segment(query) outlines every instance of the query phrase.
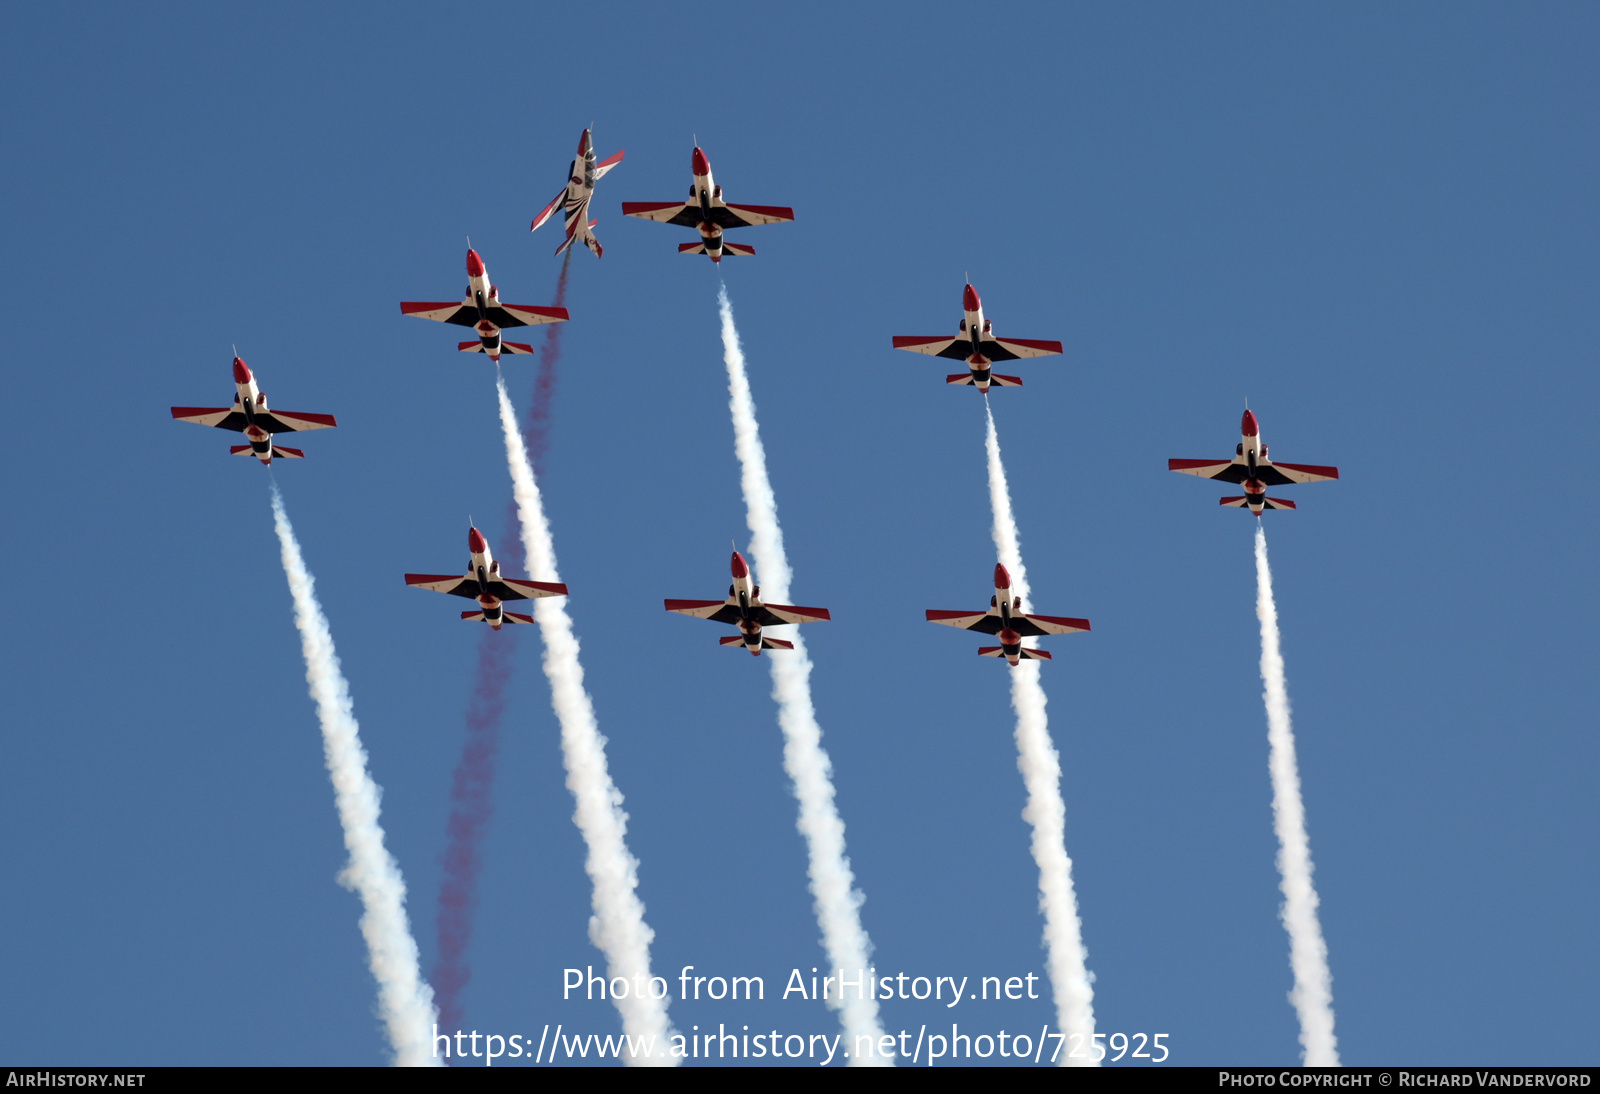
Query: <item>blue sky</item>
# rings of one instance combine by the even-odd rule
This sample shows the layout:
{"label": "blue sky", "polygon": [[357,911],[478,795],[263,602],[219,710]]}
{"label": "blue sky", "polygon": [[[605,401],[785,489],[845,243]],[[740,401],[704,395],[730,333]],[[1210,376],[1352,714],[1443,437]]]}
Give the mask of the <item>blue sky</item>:
{"label": "blue sky", "polygon": [[[681,196],[696,134],[732,202],[793,205],[797,222],[735,235],[760,253],[723,264],[747,354],[800,603],[831,607],[836,622],[809,630],[814,691],[879,971],[974,977],[1044,972],[1004,666],[972,655],[973,639],[922,623],[923,608],[982,606],[992,565],[979,398],[889,338],[953,330],[967,273],[1001,334],[1066,342],[994,399],[1037,610],[1092,619],[1044,669],[1100,1030],[1167,1034],[1173,1063],[1291,1064],[1299,1057],[1273,855],[1248,516],[1216,506],[1217,488],[1165,472],[1167,457],[1227,456],[1247,397],[1276,459],[1339,465],[1341,482],[1294,489],[1300,510],[1267,516],[1341,1050],[1346,1063],[1595,1063],[1597,992],[1595,581],[1596,13],[1583,5],[870,6],[820,3],[784,12],[735,4],[706,22],[630,6],[433,8],[38,7],[12,12],[1,48],[6,451],[0,803],[0,1049],[11,1063],[381,1063],[386,1057],[352,896],[333,882],[344,855],[268,510],[267,475],[166,409],[228,401],[235,343],[276,407],[338,414],[340,429],[305,437],[306,461],[275,469],[333,627],[428,968],[444,825],[480,632],[400,578],[460,566],[469,512],[496,538],[509,492],[487,360],[454,352],[455,331],[401,318],[398,300],[452,298],[470,234],[508,301],[545,304],[555,289],[557,231],[525,226],[557,190],[581,128],[628,155],[595,198],[605,259],[576,254],[545,491],[591,690],[626,804],[658,970],[786,977],[821,963],[765,665],[716,647],[716,629],[661,612],[662,597],[715,597],[743,526],[709,262],[675,254],[687,232],[622,218],[617,203]],[[484,1032],[615,1031],[609,1007],[560,1000],[561,970],[600,960],[586,938],[589,892],[536,642],[525,634],[503,741],[466,1012]],[[675,1022],[832,1033],[832,1014],[796,1001],[673,1006]],[[886,1025],[1037,1030],[1052,1014],[1045,998],[961,1012],[910,1002],[885,1006]],[[528,402],[534,365],[506,360],[517,402]]]}

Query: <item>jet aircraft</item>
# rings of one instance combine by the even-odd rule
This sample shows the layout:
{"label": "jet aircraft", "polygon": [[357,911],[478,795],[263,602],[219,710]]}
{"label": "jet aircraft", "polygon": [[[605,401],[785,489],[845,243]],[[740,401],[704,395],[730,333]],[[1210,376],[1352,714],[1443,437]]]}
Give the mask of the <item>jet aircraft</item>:
{"label": "jet aircraft", "polygon": [[1245,409],[1241,425],[1242,439],[1231,461],[1187,459],[1169,459],[1169,470],[1176,472],[1235,484],[1242,483],[1246,495],[1220,498],[1222,506],[1248,508],[1259,518],[1265,509],[1296,509],[1294,501],[1265,496],[1266,487],[1339,479],[1338,468],[1329,466],[1274,463],[1268,458],[1268,446],[1261,442],[1258,422],[1252,411]]}
{"label": "jet aircraft", "polygon": [[624,214],[660,222],[695,227],[701,234],[701,242],[680,244],[679,253],[708,254],[714,263],[719,263],[724,254],[755,255],[754,247],[723,241],[723,229],[771,224],[795,220],[792,208],[728,204],[723,201],[721,185],[715,184],[708,159],[697,145],[692,154],[692,182],[687,203],[624,202],[622,207]]}
{"label": "jet aircraft", "polygon": [[665,610],[734,625],[739,628],[741,634],[720,638],[721,646],[742,646],[758,657],[762,649],[793,649],[793,642],[767,638],[762,633],[762,627],[831,620],[829,610],[822,608],[764,604],[760,597],[760,586],[752,584],[749,568],[741,554],[734,551],[731,562],[732,583],[726,600],[665,600]]}
{"label": "jet aircraft", "polygon": [[568,595],[568,587],[562,583],[537,582],[503,577],[486,540],[475,527],[469,527],[469,567],[465,576],[415,574],[405,574],[407,585],[478,600],[479,610],[461,612],[462,620],[485,621],[496,631],[506,622],[529,624],[536,622],[529,616],[503,610],[503,601]]}
{"label": "jet aircraft", "polygon": [[1089,620],[1082,619],[1023,614],[1021,597],[1012,595],[1009,573],[1003,565],[997,564],[994,571],[995,592],[987,612],[970,612],[939,610],[926,610],[927,621],[998,636],[1001,646],[978,648],[979,656],[1005,657],[1014,667],[1020,660],[1051,659],[1051,654],[1044,650],[1022,646],[1022,638],[1031,636],[1085,632],[1091,630]]}
{"label": "jet aircraft", "polygon": [[585,129],[580,138],[576,157],[571,164],[568,181],[563,190],[532,222],[530,231],[535,231],[546,222],[557,207],[564,204],[566,237],[554,254],[559,255],[568,249],[575,240],[583,242],[597,257],[603,256],[603,248],[591,231],[596,221],[586,218],[596,182],[624,158],[624,151],[619,150],[616,154],[597,164],[590,130]]}
{"label": "jet aircraft", "polygon": [[467,253],[468,286],[463,302],[401,302],[402,314],[474,328],[478,336],[478,342],[461,342],[458,347],[461,351],[486,353],[498,364],[501,353],[530,354],[535,352],[532,346],[502,340],[502,329],[564,321],[570,317],[567,309],[561,307],[509,305],[500,302],[497,287],[490,283],[484,263],[476,251],[470,248]]}
{"label": "jet aircraft", "polygon": [[947,375],[946,384],[974,385],[986,396],[991,384],[1002,386],[1023,386],[1019,377],[992,373],[991,366],[994,362],[1064,353],[1060,341],[1018,339],[999,339],[992,334],[991,321],[984,317],[981,301],[974,287],[967,283],[963,295],[963,317],[956,337],[893,336],[894,348],[967,362],[970,373]]}
{"label": "jet aircraft", "polygon": [[257,388],[252,372],[242,359],[233,357],[233,373],[237,388],[236,399],[230,408],[171,407],[173,419],[245,433],[250,444],[229,447],[234,455],[254,455],[265,465],[270,465],[273,458],[304,458],[304,452],[298,449],[278,446],[272,443],[272,434],[336,427],[336,420],[333,415],[268,410],[266,395]]}

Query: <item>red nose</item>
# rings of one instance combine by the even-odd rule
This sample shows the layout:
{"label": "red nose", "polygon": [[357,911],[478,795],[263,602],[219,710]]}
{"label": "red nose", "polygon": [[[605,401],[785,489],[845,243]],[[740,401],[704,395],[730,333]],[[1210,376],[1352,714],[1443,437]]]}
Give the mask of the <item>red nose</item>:
{"label": "red nose", "polygon": [[233,372],[236,383],[243,384],[249,383],[252,378],[251,372],[246,364],[241,358],[235,357],[233,360]]}
{"label": "red nose", "polygon": [[481,534],[474,526],[469,529],[469,548],[472,553],[483,553],[487,546],[484,538]]}
{"label": "red nose", "polygon": [[981,309],[981,303],[978,294],[972,286],[969,284],[965,286],[963,297],[963,307],[966,312],[975,312]]}
{"label": "red nose", "polygon": [[467,269],[469,277],[476,278],[484,277],[485,267],[478,253],[473,249],[469,249],[467,256]]}
{"label": "red nose", "polygon": [[733,577],[738,578],[744,578],[748,576],[749,570],[747,565],[741,554],[736,551],[732,554],[731,567],[731,572]]}
{"label": "red nose", "polygon": [[698,177],[708,175],[710,172],[708,161],[699,147],[694,147],[692,158],[692,171],[694,175]]}
{"label": "red nose", "polygon": [[1259,428],[1257,420],[1252,411],[1246,410],[1243,415],[1241,427],[1242,435],[1249,437],[1255,437],[1259,435]]}
{"label": "red nose", "polygon": [[1010,585],[1009,573],[1002,564],[997,564],[994,573],[995,589],[1008,589]]}
{"label": "red nose", "polygon": [[581,135],[577,151],[580,156],[587,154],[590,144],[590,131],[586,128]]}

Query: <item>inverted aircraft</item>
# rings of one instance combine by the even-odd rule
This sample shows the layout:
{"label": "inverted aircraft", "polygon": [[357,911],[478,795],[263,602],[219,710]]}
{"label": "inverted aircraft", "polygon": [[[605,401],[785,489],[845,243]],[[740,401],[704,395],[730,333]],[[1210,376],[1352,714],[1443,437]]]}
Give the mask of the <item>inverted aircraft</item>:
{"label": "inverted aircraft", "polygon": [[530,231],[534,231],[547,221],[558,205],[564,208],[566,237],[554,254],[559,255],[568,249],[575,240],[583,242],[597,257],[603,256],[603,248],[591,231],[597,222],[587,217],[596,182],[624,158],[624,151],[620,150],[603,162],[597,163],[590,130],[585,129],[580,138],[576,157],[571,164],[568,181],[562,192],[532,220]]}
{"label": "inverted aircraft", "polygon": [[726,600],[665,600],[665,610],[738,626],[740,634],[719,639],[720,645],[728,647],[742,646],[758,657],[762,649],[793,650],[793,642],[764,637],[762,627],[831,620],[828,609],[762,603],[759,585],[753,585],[749,568],[741,554],[735,551],[731,560],[732,583]]}
{"label": "inverted aircraft", "polygon": [[692,182],[687,203],[624,202],[623,214],[664,223],[695,227],[701,235],[700,242],[679,244],[679,253],[707,254],[715,264],[725,255],[755,255],[754,247],[722,240],[725,229],[794,221],[793,208],[730,204],[723,201],[721,186],[715,183],[709,163],[702,150],[696,145],[692,155]]}
{"label": "inverted aircraft", "polygon": [[566,308],[549,306],[507,305],[500,301],[497,287],[490,283],[485,265],[477,252],[469,247],[466,263],[469,281],[463,302],[401,302],[402,314],[474,328],[479,341],[459,343],[458,349],[465,352],[484,352],[498,364],[501,353],[530,354],[535,352],[532,345],[502,341],[502,329],[545,324],[569,320],[569,314]]}
{"label": "inverted aircraft", "polygon": [[970,612],[939,610],[926,610],[927,621],[998,636],[1001,646],[979,647],[979,656],[1004,657],[1014,667],[1022,660],[1052,659],[1048,651],[1021,645],[1023,637],[1084,632],[1091,630],[1089,620],[1022,613],[1022,598],[1013,594],[1008,570],[998,562],[993,573],[995,590],[988,612]]}
{"label": "inverted aircraft", "polygon": [[494,560],[487,541],[475,527],[469,527],[469,566],[465,576],[414,574],[405,574],[405,581],[409,586],[475,599],[480,607],[475,611],[462,611],[461,620],[484,621],[497,631],[504,623],[533,624],[535,620],[529,616],[504,610],[502,602],[568,595],[568,587],[562,583],[539,582],[507,578],[501,575],[498,561]]}
{"label": "inverted aircraft", "polygon": [[334,415],[281,411],[269,411],[265,394],[258,389],[251,369],[236,355],[233,359],[233,372],[237,390],[233,407],[227,408],[171,407],[173,419],[244,433],[250,442],[244,445],[229,446],[234,455],[254,455],[264,465],[270,465],[273,458],[305,458],[302,450],[272,444],[273,434],[337,427]]}
{"label": "inverted aircraft", "polygon": [[1261,441],[1258,420],[1251,410],[1245,409],[1241,424],[1242,438],[1231,461],[1187,459],[1169,459],[1169,470],[1208,479],[1243,485],[1245,495],[1220,498],[1222,506],[1249,508],[1258,519],[1265,509],[1296,509],[1294,501],[1268,497],[1265,492],[1267,487],[1339,479],[1338,468],[1329,466],[1274,463],[1268,457],[1268,446]]}
{"label": "inverted aircraft", "polygon": [[993,362],[1060,354],[1064,351],[1060,341],[1021,339],[999,339],[993,335],[991,321],[985,318],[980,298],[971,284],[966,284],[963,295],[963,315],[957,337],[919,336],[893,336],[893,348],[967,362],[969,373],[947,375],[946,384],[975,386],[985,395],[991,386],[1023,386],[1020,377],[992,373]]}

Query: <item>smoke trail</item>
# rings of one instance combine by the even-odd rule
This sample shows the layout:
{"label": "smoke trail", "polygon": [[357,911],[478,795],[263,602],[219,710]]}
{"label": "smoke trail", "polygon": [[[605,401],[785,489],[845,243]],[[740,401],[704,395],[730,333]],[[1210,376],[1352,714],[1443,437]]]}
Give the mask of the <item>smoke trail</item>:
{"label": "smoke trail", "polygon": [[1262,651],[1260,664],[1269,732],[1269,765],[1273,790],[1274,827],[1281,847],[1277,860],[1285,902],[1280,915],[1290,940],[1294,985],[1289,997],[1298,1014],[1305,1066],[1339,1066],[1331,998],[1331,975],[1317,910],[1320,903],[1312,881],[1313,870],[1300,786],[1280,638],[1264,529],[1258,524],[1255,536],[1255,557],[1257,577],[1257,614],[1260,622]]}
{"label": "smoke trail", "polygon": [[[1045,919],[1044,940],[1059,1029],[1069,1035],[1081,1035],[1082,1044],[1090,1044],[1094,1028],[1092,974],[1088,971],[1069,859],[1064,846],[1065,805],[1060,790],[1061,771],[1058,754],[1048,732],[1045,694],[1040,682],[1038,661],[1024,660],[1011,670],[1013,708],[1017,715],[1018,764],[1029,796],[1022,816],[1033,828],[1032,852],[1039,870],[1040,907]],[[1001,562],[1010,573],[1013,589],[1027,611],[1029,590],[994,420],[986,401],[988,473],[993,517],[993,537]],[[1064,1052],[1059,1059],[1062,1065],[1093,1065],[1091,1058],[1071,1058]]]}
{"label": "smoke trail", "polygon": [[[524,433],[525,440],[536,481],[542,481],[545,473],[544,458],[548,450],[549,428],[561,349],[561,336],[565,326],[563,322],[548,325],[539,356],[539,364],[533,396]],[[553,305],[560,308],[565,305],[568,281],[568,272],[573,251],[569,248],[563,261]]]}
{"label": "smoke trail", "polygon": [[[466,740],[452,780],[451,804],[437,918],[437,959],[432,978],[442,1028],[458,1030],[464,1017],[459,997],[472,977],[466,958],[477,902],[477,883],[481,865],[481,846],[493,813],[492,793],[506,690],[512,677],[517,630],[513,627],[498,633],[485,628],[479,642],[475,689],[466,715]],[[547,443],[563,323],[548,324],[539,356],[539,368],[524,433],[538,476]],[[524,561],[521,540],[512,533],[498,543],[500,557],[511,572],[520,572]],[[571,249],[562,263],[553,305],[565,305]],[[517,528],[517,508],[514,500],[508,504],[507,529]]]}
{"label": "smoke trail", "polygon": [[340,884],[360,894],[364,909],[360,925],[369,950],[369,966],[379,986],[379,1008],[386,1025],[397,1066],[433,1065],[430,1025],[435,1019],[431,988],[420,978],[418,949],[411,933],[405,909],[405,886],[399,868],[384,846],[384,833],[379,824],[379,790],[367,772],[367,755],[360,740],[347,683],[342,675],[326,618],[314,596],[314,580],[308,571],[275,483],[271,491],[274,520],[301,638],[311,696],[315,701],[324,741],[325,759],[334,788],[349,861],[339,876]]}
{"label": "smoke trail", "polygon": [[[797,826],[808,845],[810,886],[827,956],[833,968],[851,971],[868,968],[872,945],[858,915],[864,896],[854,889],[854,878],[845,850],[844,826],[835,806],[830,760],[822,745],[809,687],[811,667],[801,635],[794,634],[794,651],[770,657],[774,697],[779,706],[779,722],[785,738],[784,763],[800,806]],[[741,347],[725,285],[719,291],[722,341],[729,380],[730,404],[754,558],[764,587],[764,601],[787,603],[791,578]],[[858,1036],[881,1037],[876,998],[828,1000],[829,1005],[841,1011],[841,1023],[852,1047]],[[887,1064],[880,1058],[851,1055],[852,1067]]]}
{"label": "smoke trail", "polygon": [[[567,784],[577,803],[574,819],[589,849],[585,867],[593,883],[590,940],[607,956],[609,977],[623,977],[632,987],[626,997],[615,1000],[626,1034],[655,1046],[655,1055],[630,1059],[629,1063],[672,1066],[680,1060],[664,1055],[673,1032],[666,1011],[667,1000],[651,998],[650,945],[654,933],[644,921],[644,908],[637,895],[637,861],[625,847],[626,816],[621,807],[623,798],[608,774],[605,747],[588,693],[584,690],[578,643],[562,598],[539,598],[533,603],[544,644],[544,669],[552,689],[552,705],[560,723]],[[496,377],[500,414],[530,576],[543,581],[559,581],[553,541],[520,430],[502,377]]]}

